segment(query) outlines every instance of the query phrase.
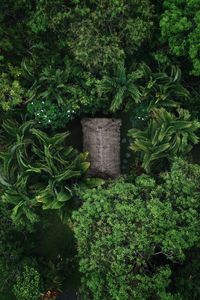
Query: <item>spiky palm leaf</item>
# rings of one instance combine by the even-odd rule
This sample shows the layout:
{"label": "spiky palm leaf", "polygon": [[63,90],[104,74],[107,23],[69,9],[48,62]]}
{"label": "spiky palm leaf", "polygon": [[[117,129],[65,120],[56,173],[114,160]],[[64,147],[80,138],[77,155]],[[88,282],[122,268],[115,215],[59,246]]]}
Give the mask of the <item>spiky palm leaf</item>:
{"label": "spiky palm leaf", "polygon": [[142,74],[139,70],[135,72],[133,72],[129,74],[126,73],[126,69],[124,63],[120,63],[118,67],[114,76],[112,77],[105,75],[102,80],[99,86],[99,90],[100,96],[105,95],[110,98],[111,96],[112,100],[110,110],[113,112],[117,111],[121,106],[123,102],[129,98],[130,99],[135,103],[139,103],[141,94],[139,89],[136,83],[136,80],[142,76]]}

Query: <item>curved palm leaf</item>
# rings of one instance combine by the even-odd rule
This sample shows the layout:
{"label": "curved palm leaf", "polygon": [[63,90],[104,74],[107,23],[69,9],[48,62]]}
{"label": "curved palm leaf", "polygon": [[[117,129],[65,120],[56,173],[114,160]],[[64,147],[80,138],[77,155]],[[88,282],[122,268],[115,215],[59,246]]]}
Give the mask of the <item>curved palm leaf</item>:
{"label": "curved palm leaf", "polygon": [[194,120],[190,120],[190,115],[187,111],[180,109],[178,111],[178,116],[176,116],[171,113],[167,112],[164,108],[160,109],[155,109],[155,107],[152,111],[152,118],[149,123],[147,128],[144,130],[133,129],[129,130],[128,135],[134,140],[130,147],[134,152],[139,152],[142,163],[142,166],[146,172],[150,172],[153,162],[154,162],[163,158],[172,159],[174,156],[183,154],[188,152],[192,149],[190,144],[194,144],[198,143],[199,139],[195,133],[200,126],[200,122]]}
{"label": "curved palm leaf", "polygon": [[139,103],[141,95],[140,90],[137,84],[136,83],[137,79],[141,78],[142,76],[142,72],[138,70],[129,74],[126,73],[126,69],[124,63],[120,63],[113,77],[105,76],[103,78],[99,86],[99,92],[100,96],[104,95],[105,96],[112,99],[110,109],[112,112],[116,112],[121,106],[124,101],[128,99],[132,99],[134,103]]}

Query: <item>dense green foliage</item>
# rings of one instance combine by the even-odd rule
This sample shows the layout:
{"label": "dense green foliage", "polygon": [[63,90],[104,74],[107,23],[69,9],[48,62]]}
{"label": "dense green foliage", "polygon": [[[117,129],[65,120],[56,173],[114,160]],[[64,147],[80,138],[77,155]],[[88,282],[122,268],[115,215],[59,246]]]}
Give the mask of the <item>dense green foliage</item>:
{"label": "dense green foliage", "polygon": [[[9,297],[8,292],[13,290],[13,288],[20,285],[19,294],[16,291],[16,295],[19,295],[20,300],[25,290],[29,297],[30,297],[39,291],[39,294],[43,294],[51,289],[54,290],[58,290],[62,288],[65,281],[73,274],[76,263],[74,239],[67,225],[60,222],[53,212],[49,211],[41,211],[39,223],[32,224],[31,229],[28,225],[21,230],[18,225],[13,223],[10,217],[10,206],[1,202],[0,207],[1,217],[0,240],[0,298],[5,295],[5,299],[16,299]],[[27,275],[25,281],[23,273],[25,266],[29,268],[34,268],[40,275],[40,285],[32,289],[29,282],[31,278]]]}
{"label": "dense green foliage", "polygon": [[21,70],[13,67],[10,65],[8,65],[8,69],[7,72],[1,72],[0,75],[1,80],[0,81],[0,92],[1,98],[0,105],[2,110],[6,111],[17,105],[18,105],[23,101],[24,93],[24,89],[21,87],[20,82]]}
{"label": "dense green foliage", "polygon": [[25,266],[22,273],[16,278],[16,282],[13,288],[14,294],[15,295],[17,300],[38,300],[39,296],[40,296],[41,288],[40,279],[40,275],[37,270],[36,271],[33,267]]}
{"label": "dense green foliage", "polygon": [[[122,107],[122,102],[128,103],[131,108],[141,100],[149,102],[150,97],[153,103],[168,105],[174,101],[184,103],[187,92],[182,89],[179,83],[179,73],[173,72],[169,78],[157,71],[153,74],[146,69],[145,79],[142,83],[142,93],[136,81],[141,74],[139,64],[143,60],[152,63],[152,51],[160,62],[166,66],[166,60],[162,60],[158,53],[172,53],[167,65],[170,65],[170,58],[174,64],[180,64],[173,55],[184,56],[194,64],[194,73],[198,74],[198,62],[199,6],[198,1],[185,1],[172,3],[166,0],[163,4],[152,4],[150,0],[112,1],[79,1],[75,0],[66,2],[62,0],[52,1],[36,1],[35,4],[29,0],[25,2],[21,0],[16,2],[3,0],[1,4],[0,22],[1,50],[0,59],[1,74],[0,91],[1,95],[0,108],[7,110],[16,105],[24,105],[31,116],[44,126],[51,126],[55,128],[64,127],[67,123],[78,115],[84,114],[107,113],[111,105],[111,111],[115,111]],[[151,43],[150,52],[144,49]],[[158,19],[161,31],[159,33],[159,26],[155,27]],[[186,70],[191,69],[187,62]],[[156,42],[162,40],[163,46]],[[187,70],[183,75],[188,77]],[[189,82],[193,86],[193,80]]]}
{"label": "dense green foliage", "polygon": [[80,269],[83,274],[83,299],[116,299],[121,300],[136,299],[140,300],[149,299],[185,299],[178,295],[172,295],[168,289],[172,272],[172,265],[184,261],[186,250],[199,243],[199,188],[200,170],[199,166],[191,165],[181,160],[177,160],[173,165],[170,172],[161,175],[158,183],[152,178],[148,176],[143,176],[136,178],[135,183],[127,183],[122,179],[109,185],[107,189],[99,188],[92,191],[79,191],[79,195],[85,202],[78,212],[74,212],[75,234],[78,242],[80,262]]}
{"label": "dense green foliage", "polygon": [[[132,299],[167,300],[200,299],[200,293],[198,285],[199,277],[198,249],[199,245],[199,167],[178,160],[169,168],[177,156],[193,159],[192,146],[199,142],[200,94],[200,0],[166,0],[162,1],[142,0],[1,0],[0,23],[0,194],[0,291],[8,300],[7,291],[13,292],[17,300],[38,300],[39,295],[46,295],[48,291],[55,293],[66,287],[66,282],[75,281],[71,272],[76,266],[76,255],[78,250],[83,278],[83,297],[87,300],[127,300]],[[106,183],[103,179],[86,178],[88,168],[87,153],[81,153],[81,135],[79,131],[80,118],[85,117],[123,117],[122,142],[134,152],[122,154],[122,162],[130,163],[127,180],[123,179]],[[78,247],[75,249],[71,218],[72,210],[80,208],[74,215]],[[136,177],[144,172],[152,175]]]}
{"label": "dense green foliage", "polygon": [[38,217],[34,210],[40,203],[43,209],[54,209],[59,210],[65,206],[68,201],[72,196],[72,191],[69,182],[79,178],[87,171],[89,164],[86,160],[88,153],[80,154],[70,146],[66,147],[65,141],[69,133],[60,133],[49,137],[46,133],[34,128],[34,121],[27,121],[21,124],[11,120],[6,120],[1,127],[5,130],[2,134],[2,142],[4,146],[4,150],[0,154],[0,161],[1,175],[0,180],[2,201],[13,207],[12,212],[12,220],[19,226],[28,226],[28,224],[38,221]]}
{"label": "dense green foliage", "polygon": [[[2,50],[3,72],[4,79],[1,90],[5,95],[0,101],[0,105],[4,110],[18,104],[26,105],[29,112],[37,121],[45,126],[62,127],[77,115],[84,113],[92,114],[109,108],[113,99],[103,99],[98,96],[98,83],[103,74],[117,68],[119,62],[137,53],[143,44],[150,38],[153,25],[153,7],[149,0],[137,1],[76,1],[66,2],[62,0],[52,1],[36,1],[35,5],[30,1],[26,1],[26,5],[20,0],[15,3],[11,1],[3,1],[0,17],[2,28],[0,34],[4,37],[1,41]],[[17,68],[18,73],[22,75],[19,80],[6,72],[12,62],[12,69]],[[15,57],[14,61],[10,55],[11,49]],[[7,37],[2,34],[6,31],[9,33]]]}
{"label": "dense green foliage", "polygon": [[142,88],[142,102],[145,102],[148,111],[155,107],[164,107],[168,109],[180,106],[184,101],[188,101],[190,95],[188,90],[184,87],[181,81],[181,71],[179,67],[171,66],[170,72],[165,67],[163,71],[160,67],[158,72],[153,72],[146,64],[142,64],[142,68],[144,76]]}
{"label": "dense green foliage", "polygon": [[63,127],[71,120],[82,113],[90,112],[92,114],[107,105],[107,99],[103,101],[98,100],[97,88],[98,84],[98,80],[89,72],[84,71],[84,70],[71,62],[68,57],[65,57],[62,63],[63,65],[59,67],[53,65],[45,66],[37,78],[32,75],[25,65],[24,66],[29,74],[29,82],[34,82],[27,93],[28,103],[27,109],[29,113],[34,116],[37,121],[46,127],[50,125],[53,127]]}
{"label": "dense green foliage", "polygon": [[20,241],[20,233],[17,234],[15,228],[10,219],[10,212],[7,206],[3,205],[1,201],[0,208],[1,225],[0,230],[0,279],[1,277],[0,284],[0,292],[8,287],[12,286],[13,282],[15,282],[15,278],[20,262],[21,258],[23,255],[23,250]]}
{"label": "dense green foliage", "polygon": [[165,0],[163,3],[164,12],[161,16],[160,22],[161,30],[161,41],[168,43],[169,47],[169,53],[176,56],[181,57],[186,57],[191,61],[192,65],[192,71],[194,75],[200,75],[200,42],[199,44],[200,36],[200,2],[197,0],[187,0],[175,1]]}
{"label": "dense green foliage", "polygon": [[87,68],[91,70],[100,70],[105,69],[109,66],[117,66],[120,61],[127,57],[127,55],[133,55],[150,36],[151,34],[153,14],[152,7],[149,0],[141,0],[143,1],[133,0],[129,1],[125,0],[121,1],[106,0],[100,1],[96,0],[94,1],[74,1],[75,5],[75,11],[73,23],[69,30],[69,38],[67,43],[75,58],[78,61]]}

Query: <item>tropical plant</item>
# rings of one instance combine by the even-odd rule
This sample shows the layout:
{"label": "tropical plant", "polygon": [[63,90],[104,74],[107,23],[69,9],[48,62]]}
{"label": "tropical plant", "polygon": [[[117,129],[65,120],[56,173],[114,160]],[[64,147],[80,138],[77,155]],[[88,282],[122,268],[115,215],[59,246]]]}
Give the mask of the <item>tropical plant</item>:
{"label": "tropical plant", "polygon": [[[171,276],[175,267],[182,265],[189,250],[194,246],[198,246],[200,241],[199,196],[200,169],[199,165],[192,165],[178,158],[173,164],[171,170],[159,176],[158,182],[152,177],[146,175],[138,176],[133,183],[127,182],[123,179],[110,183],[107,187],[84,191],[79,190],[79,196],[83,201],[82,207],[77,211],[73,213],[75,235],[77,239],[80,270],[82,274],[82,299],[109,300],[127,300],[131,299],[140,300],[179,300],[185,299],[186,291],[182,294],[182,290],[173,291],[170,287]],[[191,276],[195,274],[191,269]],[[198,292],[198,283],[196,288]]]}
{"label": "tropical plant", "polygon": [[27,224],[36,222],[39,220],[36,214],[32,209],[34,205],[34,198],[29,195],[27,191],[28,182],[30,175],[26,172],[23,159],[28,158],[28,161],[31,162],[33,158],[31,153],[29,157],[28,149],[31,143],[31,139],[29,139],[27,133],[34,124],[33,120],[25,122],[20,126],[20,124],[11,120],[5,120],[2,126],[1,145],[3,145],[3,149],[0,153],[0,162],[1,176],[0,174],[1,193],[2,201],[8,205],[13,207],[11,217],[14,222],[20,226],[26,226],[26,221],[27,219]]}
{"label": "tropical plant", "polygon": [[59,256],[59,254],[56,260],[57,261],[49,261],[48,260],[47,265],[43,266],[45,267],[45,272],[47,273],[45,276],[45,284],[46,290],[50,291],[54,291],[61,292],[62,290],[63,283],[65,279],[64,273],[69,266],[69,258],[67,257]]}
{"label": "tropical plant", "polygon": [[30,87],[26,94],[28,106],[27,107],[28,111],[37,121],[39,123],[46,127],[51,126],[55,128],[63,127],[71,120],[82,113],[95,114],[98,110],[103,109],[107,106],[108,101],[101,101],[98,99],[97,90],[98,81],[95,76],[88,72],[85,72],[81,67],[76,65],[68,57],[64,57],[63,66],[59,68],[53,65],[48,66],[43,68],[40,74],[34,76],[34,71],[24,63],[23,64],[27,77],[30,83]]}
{"label": "tropical plant", "polygon": [[0,154],[0,165],[1,171],[0,182],[2,190],[2,200],[7,203],[13,206],[12,215],[12,219],[18,224],[23,225],[26,221],[32,223],[38,220],[35,212],[34,207],[40,204],[43,209],[56,209],[61,210],[67,202],[72,196],[72,190],[68,183],[81,177],[86,172],[90,164],[86,161],[87,153],[79,153],[71,147],[65,146],[65,141],[69,134],[68,132],[60,133],[50,136],[36,128],[33,128],[34,121],[26,121],[21,125],[15,121],[7,120],[3,123],[4,134],[2,134],[2,141],[7,140],[7,146]]}
{"label": "tropical plant", "polygon": [[152,108],[158,107],[163,107],[167,108],[172,107],[179,107],[181,101],[188,99],[190,95],[188,90],[181,84],[181,71],[179,67],[175,66],[171,66],[171,71],[169,75],[166,71],[153,72],[146,64],[142,64],[143,71],[144,75],[144,80],[145,84],[142,88],[142,97],[143,101],[148,101],[148,111],[151,111]]}
{"label": "tropical plant", "polygon": [[119,64],[115,73],[113,77],[111,77],[107,75],[104,76],[99,85],[99,91],[100,97],[105,97],[113,99],[111,103],[110,110],[113,112],[117,111],[122,105],[122,104],[125,100],[128,101],[133,102],[131,103],[136,104],[140,102],[141,93],[136,82],[139,78],[141,78],[143,74],[139,69],[135,71],[128,74],[125,66],[124,63],[120,63],[122,64]]}
{"label": "tropical plant", "polygon": [[154,163],[161,159],[165,158],[169,160],[173,159],[177,155],[183,155],[189,152],[192,148],[192,144],[198,144],[199,139],[195,132],[200,128],[200,123],[196,120],[190,120],[190,115],[188,111],[181,109],[178,110],[178,116],[166,111],[163,107],[159,109],[152,109],[152,117],[146,129],[142,130],[138,129],[133,129],[129,130],[128,135],[133,141],[130,147],[134,152],[138,152],[142,162],[142,166],[146,172],[150,172]]}
{"label": "tropical plant", "polygon": [[163,107],[173,112],[175,108],[180,108],[180,106],[188,107],[191,97],[190,93],[181,83],[181,71],[179,67],[171,65],[170,74],[168,68],[159,66],[157,71],[153,71],[147,64],[141,62],[140,66],[141,72],[143,75],[139,83],[141,96],[140,97],[140,103],[135,107],[134,103],[130,101],[127,103],[126,110],[132,112],[132,119],[134,120],[141,119],[145,122],[149,118],[151,114],[151,110],[155,108],[159,108]]}
{"label": "tropical plant", "polygon": [[73,84],[70,83],[71,74],[71,70],[70,65],[66,66],[64,70],[59,68],[56,69],[51,65],[44,68],[38,78],[34,78],[34,76],[31,72],[24,61],[23,65],[26,72],[27,77],[31,85],[27,93],[28,104],[27,108],[29,113],[41,124],[46,127],[50,125],[54,127],[64,127],[66,123],[73,119],[75,114],[78,114],[79,110],[75,101],[71,101],[69,94],[71,90],[75,91],[75,82],[74,85],[74,90],[73,88]]}

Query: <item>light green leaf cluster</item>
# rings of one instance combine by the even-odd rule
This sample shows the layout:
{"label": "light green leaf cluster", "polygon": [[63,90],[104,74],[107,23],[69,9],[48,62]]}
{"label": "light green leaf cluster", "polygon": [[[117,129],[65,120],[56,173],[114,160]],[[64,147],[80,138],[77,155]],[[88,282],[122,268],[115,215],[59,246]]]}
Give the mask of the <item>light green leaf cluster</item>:
{"label": "light green leaf cluster", "polygon": [[189,59],[193,65],[192,69],[192,73],[197,76],[200,75],[200,24],[200,4],[198,0],[190,1],[192,0],[187,0],[175,1],[165,0],[163,5],[165,10],[161,16],[160,24],[161,30],[161,40],[164,42],[168,42],[169,47],[169,51],[174,55],[180,57],[185,57]]}
{"label": "light green leaf cluster", "polygon": [[118,300],[173,299],[183,299],[178,293],[171,294],[169,287],[173,263],[184,262],[186,251],[199,243],[199,191],[200,169],[198,165],[191,165],[179,159],[174,162],[170,171],[162,175],[157,182],[149,176],[145,175],[138,177],[134,183],[129,183],[122,179],[109,184],[107,187],[84,191],[79,191],[79,196],[83,201],[83,205],[78,212],[73,213],[75,235],[77,239],[80,262],[80,270],[83,274],[82,281],[82,290],[83,299],[106,300]]}
{"label": "light green leaf cluster", "polygon": [[23,271],[17,276],[15,285],[13,287],[13,292],[17,300],[38,300],[40,296],[41,292],[41,281],[39,272],[32,267],[25,265]]}

